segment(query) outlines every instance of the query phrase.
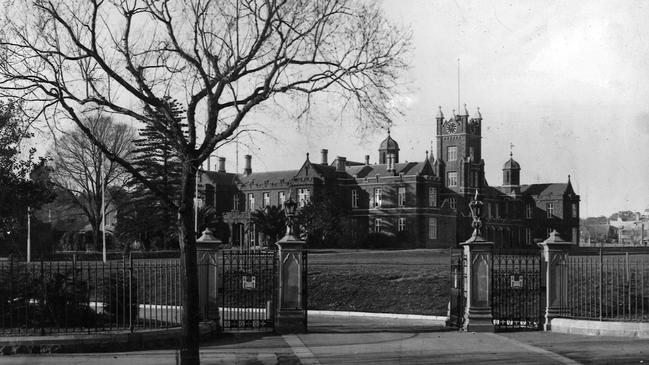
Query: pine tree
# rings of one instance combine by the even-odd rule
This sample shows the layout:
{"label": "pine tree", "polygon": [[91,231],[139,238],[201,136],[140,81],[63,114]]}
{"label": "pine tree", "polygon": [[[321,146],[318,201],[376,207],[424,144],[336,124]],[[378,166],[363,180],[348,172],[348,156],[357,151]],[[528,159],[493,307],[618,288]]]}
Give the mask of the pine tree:
{"label": "pine tree", "polygon": [[[134,141],[135,146],[133,166],[139,170],[141,174],[159,186],[161,190],[169,196],[174,197],[173,201],[178,201],[181,169],[180,160],[174,152],[169,139],[161,128],[187,128],[182,116],[185,112],[177,101],[166,98],[173,112],[172,118],[168,118],[156,111],[145,111],[146,115],[152,119],[165,121],[162,123],[147,123],[139,132],[140,138]],[[154,246],[158,246],[163,249],[178,249],[175,217],[171,209],[142,183],[132,179],[127,185],[131,197],[121,207],[121,214],[117,229],[120,238],[127,241],[139,240],[147,250]]]}

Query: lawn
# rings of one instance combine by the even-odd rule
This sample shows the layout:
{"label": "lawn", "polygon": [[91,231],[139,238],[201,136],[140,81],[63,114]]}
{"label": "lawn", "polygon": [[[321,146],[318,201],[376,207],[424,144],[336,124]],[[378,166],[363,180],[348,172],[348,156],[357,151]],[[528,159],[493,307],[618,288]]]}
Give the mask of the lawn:
{"label": "lawn", "polygon": [[384,251],[356,250],[309,250],[308,304],[310,309],[322,310],[377,312],[434,315],[446,316],[450,286],[450,262],[448,250],[433,250],[420,249],[416,250]]}

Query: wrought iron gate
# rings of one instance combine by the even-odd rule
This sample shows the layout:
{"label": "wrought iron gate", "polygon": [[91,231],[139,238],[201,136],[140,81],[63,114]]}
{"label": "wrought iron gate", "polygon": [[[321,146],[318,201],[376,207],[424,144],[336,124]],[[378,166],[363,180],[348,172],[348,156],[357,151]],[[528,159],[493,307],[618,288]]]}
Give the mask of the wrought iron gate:
{"label": "wrought iron gate", "polygon": [[465,257],[462,250],[455,250],[451,249],[450,251],[451,269],[450,276],[451,281],[450,298],[449,318],[446,326],[462,327],[464,319],[464,315],[466,300],[466,294],[464,288],[466,274],[464,269],[465,267]]}
{"label": "wrought iron gate", "polygon": [[274,317],[276,296],[277,274],[277,254],[273,251],[224,251],[222,263],[222,303],[221,314],[223,330],[227,332],[238,331],[272,331],[274,327]]}
{"label": "wrought iron gate", "polygon": [[542,311],[543,307],[544,292],[542,284],[542,258],[540,249],[528,250],[494,252],[493,257],[492,282],[492,308],[493,322],[496,330],[541,330],[543,315]]}

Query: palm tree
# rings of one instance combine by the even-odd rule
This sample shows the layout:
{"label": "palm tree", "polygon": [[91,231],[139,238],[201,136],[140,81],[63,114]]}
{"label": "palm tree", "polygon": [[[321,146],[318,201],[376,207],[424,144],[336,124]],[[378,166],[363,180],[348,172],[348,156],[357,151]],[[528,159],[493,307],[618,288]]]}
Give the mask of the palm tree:
{"label": "palm tree", "polygon": [[277,206],[267,206],[263,209],[258,209],[251,214],[251,221],[256,227],[257,231],[262,233],[267,236],[269,244],[277,241],[283,234],[286,229],[286,218],[283,209]]}

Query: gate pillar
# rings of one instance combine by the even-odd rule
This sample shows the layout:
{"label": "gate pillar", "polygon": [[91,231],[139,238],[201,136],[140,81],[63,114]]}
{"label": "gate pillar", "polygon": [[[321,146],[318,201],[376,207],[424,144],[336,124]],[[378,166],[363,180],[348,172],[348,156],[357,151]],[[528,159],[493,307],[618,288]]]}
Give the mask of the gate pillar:
{"label": "gate pillar", "polygon": [[287,333],[301,333],[306,332],[306,304],[304,300],[303,294],[306,287],[306,275],[302,272],[305,268],[305,264],[303,254],[303,250],[306,242],[294,236],[294,215],[297,204],[290,198],[285,204],[285,210],[287,217],[287,231],[285,236],[275,244],[278,248],[278,279],[277,308],[275,320],[275,331],[280,334]]}
{"label": "gate pillar", "polygon": [[467,331],[482,332],[494,332],[495,330],[492,319],[492,281],[491,272],[493,268],[493,247],[494,243],[486,240],[481,235],[481,211],[483,203],[478,198],[478,191],[476,190],[475,196],[469,205],[473,219],[472,226],[474,229],[472,236],[466,241],[460,244],[463,248],[463,253],[466,259],[465,274],[466,303],[464,316],[463,329]]}
{"label": "gate pillar", "polygon": [[218,253],[222,248],[222,241],[212,235],[211,231],[208,227],[196,241],[196,246],[198,269],[199,299],[199,309],[201,320],[213,320],[217,323],[217,327],[220,331],[220,323],[218,301],[218,287],[221,283],[218,277],[219,273],[217,269],[217,257]]}
{"label": "gate pillar", "polygon": [[543,248],[543,252],[546,280],[546,292],[545,315],[544,330],[547,331],[551,329],[551,320],[560,316],[567,311],[567,298],[568,280],[566,258],[569,250],[573,243],[565,240],[554,229],[550,234],[549,238],[538,244]]}

